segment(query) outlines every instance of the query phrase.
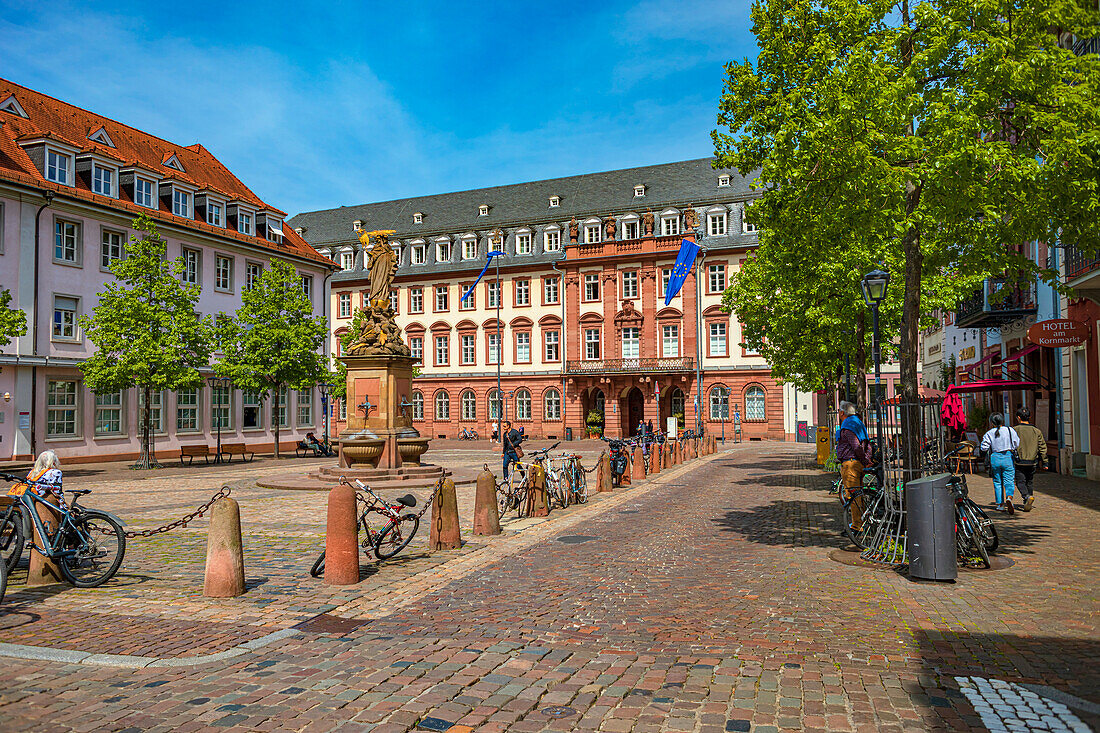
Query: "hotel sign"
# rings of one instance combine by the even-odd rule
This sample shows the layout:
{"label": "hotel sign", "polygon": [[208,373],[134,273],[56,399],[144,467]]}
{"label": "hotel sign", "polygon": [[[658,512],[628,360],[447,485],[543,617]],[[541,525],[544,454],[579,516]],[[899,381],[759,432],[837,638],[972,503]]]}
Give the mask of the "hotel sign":
{"label": "hotel sign", "polygon": [[975,346],[972,346],[961,349],[959,353],[959,358],[965,360],[974,358],[976,351]]}
{"label": "hotel sign", "polygon": [[1085,343],[1089,337],[1089,329],[1086,324],[1070,320],[1061,319],[1038,322],[1029,328],[1027,335],[1030,342],[1042,347],[1057,348],[1075,346]]}

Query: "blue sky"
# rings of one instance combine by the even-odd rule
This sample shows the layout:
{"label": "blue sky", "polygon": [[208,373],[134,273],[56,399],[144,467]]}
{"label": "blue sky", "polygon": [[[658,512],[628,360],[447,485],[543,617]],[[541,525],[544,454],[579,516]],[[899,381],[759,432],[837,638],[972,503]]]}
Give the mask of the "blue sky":
{"label": "blue sky", "polygon": [[632,2],[440,2],[278,3],[222,2],[158,3],[121,1],[72,3],[0,0],[0,76],[185,145],[200,141],[262,198],[288,213],[708,156],[726,61],[755,55],[747,0],[643,0]]}

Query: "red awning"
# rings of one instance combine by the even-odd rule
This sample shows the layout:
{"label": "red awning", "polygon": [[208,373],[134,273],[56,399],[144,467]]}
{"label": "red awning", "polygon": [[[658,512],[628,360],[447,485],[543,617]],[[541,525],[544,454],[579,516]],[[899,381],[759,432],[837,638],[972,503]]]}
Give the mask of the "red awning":
{"label": "red awning", "polygon": [[1036,344],[1033,344],[1005,358],[1001,363],[1002,364],[1019,359],[1042,347]]}
{"label": "red awning", "polygon": [[953,384],[948,387],[947,394],[958,393],[969,393],[1036,389],[1040,387],[1039,383],[1031,381],[1017,381],[996,379],[980,380],[957,385]]}
{"label": "red awning", "polygon": [[[923,386],[919,386],[918,397],[922,399],[938,398],[942,398],[945,396],[945,392],[935,389]],[[883,401],[883,404],[888,405],[895,405],[901,403],[901,395],[895,395],[895,396]]]}
{"label": "red awning", "polygon": [[1000,357],[999,352],[994,352],[974,363],[965,367],[964,366],[964,372],[969,373],[974,369],[991,360]]}

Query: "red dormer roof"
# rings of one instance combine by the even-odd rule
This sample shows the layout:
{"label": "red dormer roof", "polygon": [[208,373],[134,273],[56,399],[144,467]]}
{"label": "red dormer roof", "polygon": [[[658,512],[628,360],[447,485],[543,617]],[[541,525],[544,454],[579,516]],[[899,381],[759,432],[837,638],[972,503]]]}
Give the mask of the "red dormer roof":
{"label": "red dormer roof", "polygon": [[[94,194],[78,180],[76,187],[58,185],[46,180],[19,144],[42,138],[59,142],[87,153],[94,153],[118,161],[123,166],[137,166],[156,173],[166,179],[175,179],[201,190],[206,189],[224,196],[228,200],[242,203],[282,216],[286,214],[261,200],[201,144],[182,146],[6,80],[0,78],[0,101],[14,95],[27,117],[0,112],[0,179],[16,182],[136,214],[145,213],[155,219],[215,234],[276,252],[308,259],[328,267],[333,267],[331,260],[319,254],[291,229],[284,228],[283,243],[275,243],[261,237],[244,235],[228,229],[211,226],[202,221],[175,216],[162,202],[158,211],[137,206],[123,194],[117,199]],[[87,136],[105,130],[114,147],[102,145]],[[174,156],[184,171],[163,165]]]}

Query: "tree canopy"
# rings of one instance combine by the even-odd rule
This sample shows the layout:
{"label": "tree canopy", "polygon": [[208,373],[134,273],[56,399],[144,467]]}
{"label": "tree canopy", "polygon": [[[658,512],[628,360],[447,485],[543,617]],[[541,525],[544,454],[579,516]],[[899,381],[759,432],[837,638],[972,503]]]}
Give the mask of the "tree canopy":
{"label": "tree canopy", "polygon": [[760,52],[756,62],[730,63],[714,139],[718,165],[757,173],[763,196],[750,210],[760,229],[760,250],[731,287],[726,302],[745,324],[745,342],[760,346],[783,375],[799,380],[837,368],[837,355],[856,347],[852,326],[863,306],[857,283],[863,273],[881,264],[894,275],[882,320],[885,342],[898,342],[904,393],[915,397],[920,319],[937,308],[953,310],[959,297],[971,293],[984,278],[1008,272],[1024,280],[1057,275],[1024,255],[1026,242],[1067,240],[1088,251],[1100,246],[1100,62],[1095,55],[1079,57],[1060,45],[1056,29],[1086,37],[1097,33],[1097,14],[1070,0],[942,0],[912,4],[904,0],[841,0],[825,5],[807,0],[756,0],[751,14]]}
{"label": "tree canopy", "polygon": [[150,393],[199,386],[203,383],[199,368],[207,366],[211,352],[212,330],[210,319],[199,314],[195,307],[199,297],[200,286],[181,282],[184,266],[182,259],[166,260],[166,243],[151,219],[143,215],[133,220],[132,226],[142,235],[131,238],[124,257],[113,262],[109,268],[117,280],[106,284],[91,315],[81,318],[81,327],[96,348],[95,353],[80,365],[85,383],[94,393],[104,394],[137,386],[142,393],[142,455],[137,467],[152,467],[157,465],[151,443],[150,411],[153,407]]}
{"label": "tree canopy", "polygon": [[278,417],[278,399],[282,389],[310,389],[330,373],[322,349],[327,332],[324,318],[313,315],[312,303],[302,287],[301,277],[291,265],[283,261],[273,260],[270,267],[242,294],[242,304],[234,317],[219,313],[217,326],[219,346],[224,358],[214,367],[216,372],[231,379],[235,387],[271,396],[273,400],[272,418],[275,429],[275,456],[279,455],[280,421]]}
{"label": "tree canopy", "polygon": [[25,334],[27,329],[26,316],[22,310],[10,308],[11,292],[3,288],[0,292],[0,347],[5,346],[14,338]]}

